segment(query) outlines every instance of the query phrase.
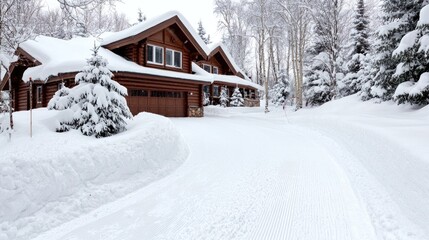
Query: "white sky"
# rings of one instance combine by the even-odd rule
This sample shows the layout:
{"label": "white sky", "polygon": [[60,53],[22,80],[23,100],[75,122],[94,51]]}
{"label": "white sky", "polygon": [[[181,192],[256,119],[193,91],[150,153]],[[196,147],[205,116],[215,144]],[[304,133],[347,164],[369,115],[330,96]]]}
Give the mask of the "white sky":
{"label": "white sky", "polygon": [[[126,14],[130,23],[135,23],[137,20],[137,14],[139,7],[148,19],[155,17],[169,11],[175,10],[181,12],[190,23],[197,29],[199,20],[201,20],[206,31],[210,35],[212,42],[218,42],[221,38],[221,34],[217,30],[217,20],[213,12],[214,8],[214,0],[123,0],[117,3],[117,10]],[[57,0],[44,0],[50,7],[54,7],[58,6]]]}

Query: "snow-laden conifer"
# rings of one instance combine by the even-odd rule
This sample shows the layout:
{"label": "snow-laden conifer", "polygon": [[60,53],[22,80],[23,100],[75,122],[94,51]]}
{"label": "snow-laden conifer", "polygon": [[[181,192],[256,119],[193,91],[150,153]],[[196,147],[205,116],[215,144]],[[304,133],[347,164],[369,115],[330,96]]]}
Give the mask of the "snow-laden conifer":
{"label": "snow-laden conifer", "polygon": [[64,86],[64,83],[61,83],[61,88],[54,94],[53,98],[49,101],[48,105],[48,109],[51,110],[64,110],[70,108],[73,101],[74,100],[70,94],[70,90],[68,87]]}
{"label": "snow-laden conifer", "polygon": [[210,103],[210,98],[208,93],[204,92],[203,93],[203,104],[204,106],[208,106]]}
{"label": "snow-laden conifer", "polygon": [[126,123],[125,119],[133,117],[124,98],[127,94],[127,89],[112,79],[113,75],[107,67],[107,62],[102,56],[98,55],[99,47],[94,47],[92,57],[87,60],[88,65],[84,67],[83,71],[76,75],[75,79],[77,86],[69,90],[69,95],[73,100],[70,106],[71,114],[65,119],[61,120],[58,131],[66,131],[69,129],[79,129],[85,135],[98,137],[106,137],[125,130]]}
{"label": "snow-laden conifer", "polygon": [[201,21],[199,21],[198,24],[198,29],[197,27],[198,34],[204,42],[205,44],[209,44],[211,43],[210,39],[210,35],[207,35],[206,37],[206,32],[203,26]]}
{"label": "snow-laden conifer", "polygon": [[222,87],[220,97],[220,105],[223,107],[227,107],[228,105],[229,100],[228,95],[228,91],[227,93],[228,89],[226,87]]}
{"label": "snow-laden conifer", "polygon": [[240,107],[244,105],[244,100],[239,88],[237,87],[236,87],[230,99],[230,106],[236,107]]}
{"label": "snow-laden conifer", "polygon": [[276,84],[273,87],[272,93],[271,94],[272,102],[277,106],[283,106],[291,94],[290,82],[287,75],[286,71],[282,70],[281,72],[280,70],[280,81]]}
{"label": "snow-laden conifer", "polygon": [[362,84],[360,76],[363,74],[364,64],[365,58],[370,49],[370,46],[368,40],[369,35],[368,32],[368,27],[369,21],[366,12],[364,0],[359,0],[357,6],[355,18],[353,22],[353,28],[351,34],[351,50],[349,54],[349,60],[346,65],[347,71],[346,75],[342,81],[342,88],[340,88],[340,92],[341,96],[347,96],[358,92],[361,90]]}
{"label": "snow-laden conifer", "polygon": [[397,0],[391,0],[387,1],[384,1],[382,7],[384,14],[383,19],[384,25],[379,28],[375,45],[376,54],[375,55],[375,65],[376,71],[370,87],[364,95],[370,98],[379,98],[385,101],[391,100],[398,85],[400,84],[399,79],[395,79],[394,76],[397,67],[400,62],[399,58],[392,58],[393,51],[398,47],[401,40],[407,33],[415,29],[419,18],[419,13],[425,0],[415,0],[411,1]]}
{"label": "snow-laden conifer", "polygon": [[409,32],[403,37],[397,49],[393,52],[393,56],[400,61],[393,76],[393,79],[400,83],[395,91],[394,98],[399,103],[408,103],[420,105],[425,105],[429,104],[429,5],[427,5],[420,11],[420,19],[415,30]]}

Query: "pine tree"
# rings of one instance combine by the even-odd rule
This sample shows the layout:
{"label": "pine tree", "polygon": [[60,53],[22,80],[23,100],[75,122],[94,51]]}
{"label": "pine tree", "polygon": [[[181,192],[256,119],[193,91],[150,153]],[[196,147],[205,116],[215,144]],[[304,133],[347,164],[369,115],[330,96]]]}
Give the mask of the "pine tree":
{"label": "pine tree", "polygon": [[405,34],[415,29],[419,16],[419,12],[425,0],[414,0],[410,1],[398,0],[390,0],[388,1],[384,1],[382,7],[384,14],[383,20],[384,24],[379,30],[377,34],[377,40],[375,44],[376,55],[375,56],[375,67],[376,69],[374,79],[369,83],[372,87],[366,88],[367,93],[363,94],[369,98],[379,98],[385,101],[391,100],[396,89],[400,82],[396,79],[393,76],[399,63],[398,58],[392,58],[392,53],[398,46]]}
{"label": "pine tree", "polygon": [[70,108],[74,100],[72,96],[70,94],[70,89],[66,87],[65,87],[63,83],[61,83],[61,88],[54,94],[53,98],[49,101],[48,105],[48,109],[51,110],[64,110]]}
{"label": "pine tree", "polygon": [[141,9],[139,7],[138,12],[138,22],[141,22],[146,21],[146,17],[143,13]]}
{"label": "pine tree", "polygon": [[366,12],[364,0],[359,0],[357,6],[355,18],[353,22],[353,29],[351,35],[351,43],[352,49],[349,55],[349,60],[347,64],[347,74],[342,82],[343,87],[339,89],[342,96],[347,96],[358,92],[361,90],[362,82],[359,81],[359,76],[363,74],[364,64],[366,54],[370,51],[370,46],[368,40],[369,35],[368,32],[368,27],[369,21]]}
{"label": "pine tree", "polygon": [[240,107],[244,105],[244,100],[239,88],[237,87],[236,87],[230,99],[230,106],[236,107]]}
{"label": "pine tree", "polygon": [[203,104],[204,106],[208,106],[210,103],[210,98],[208,93],[204,92],[203,93]]}
{"label": "pine tree", "polygon": [[326,38],[323,36],[326,34],[326,30],[324,26],[320,23],[316,25],[314,34],[316,35],[315,41],[311,47],[308,51],[308,54],[310,58],[310,67],[306,70],[304,84],[304,96],[306,100],[306,105],[311,106],[317,106],[329,101],[333,99],[335,94],[333,90],[333,84],[331,80],[329,66],[330,59],[329,55],[326,51],[326,45],[327,47]]}
{"label": "pine tree", "polygon": [[113,75],[107,67],[107,62],[102,56],[98,55],[99,47],[94,47],[92,57],[87,61],[88,65],[81,72],[76,75],[75,79],[77,86],[69,90],[69,95],[72,97],[73,101],[70,107],[72,113],[68,119],[61,121],[57,131],[66,131],[70,129],[79,129],[85,136],[106,137],[117,133],[121,131],[125,130],[126,122],[126,118],[132,118],[132,115],[127,105],[124,96],[128,95],[126,88],[122,86],[112,79]]}
{"label": "pine tree", "polygon": [[394,99],[399,103],[408,103],[420,105],[425,105],[429,104],[429,41],[429,5],[427,5],[420,11],[420,19],[415,30],[409,32],[403,37],[398,47],[393,53],[394,58],[400,62],[397,67],[393,79],[400,83],[396,89],[394,96]]}
{"label": "pine tree", "polygon": [[284,105],[291,94],[290,81],[285,70],[281,70],[283,71],[280,71],[280,81],[276,84],[273,86],[273,90],[271,95],[272,99],[272,102],[277,106],[282,106]]}
{"label": "pine tree", "polygon": [[227,91],[229,90],[225,87],[222,87],[220,97],[220,105],[223,107],[227,107],[228,105],[229,100]]}
{"label": "pine tree", "polygon": [[198,24],[198,30],[197,28],[198,34],[204,42],[205,44],[209,44],[211,43],[210,38],[210,34],[209,36],[208,34],[206,38],[206,32],[203,26],[201,21],[199,21]]}

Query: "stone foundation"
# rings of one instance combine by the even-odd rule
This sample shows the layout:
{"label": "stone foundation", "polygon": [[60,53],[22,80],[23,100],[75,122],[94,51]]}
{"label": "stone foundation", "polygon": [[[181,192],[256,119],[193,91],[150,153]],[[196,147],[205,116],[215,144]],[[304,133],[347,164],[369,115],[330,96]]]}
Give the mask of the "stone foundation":
{"label": "stone foundation", "polygon": [[188,117],[203,117],[204,115],[204,111],[203,107],[189,107],[188,110]]}
{"label": "stone foundation", "polygon": [[247,107],[260,107],[260,100],[258,99],[253,99],[245,98],[244,101],[244,106]]}

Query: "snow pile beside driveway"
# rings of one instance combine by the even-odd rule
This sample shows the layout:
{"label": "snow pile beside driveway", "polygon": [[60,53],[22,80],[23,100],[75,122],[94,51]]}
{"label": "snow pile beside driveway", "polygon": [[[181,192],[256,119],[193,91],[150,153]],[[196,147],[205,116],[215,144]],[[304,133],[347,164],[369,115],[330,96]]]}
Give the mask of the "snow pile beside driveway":
{"label": "snow pile beside driveway", "polygon": [[58,133],[54,132],[57,112],[44,109],[38,109],[34,111],[33,139],[29,138],[29,112],[15,112],[15,131],[11,144],[7,140],[7,134],[0,135],[0,239],[27,239],[49,229],[90,211],[108,202],[113,201],[166,175],[178,167],[189,156],[189,150],[181,135],[169,119],[154,114],[142,113],[137,116],[129,123],[127,131],[112,137],[101,139],[84,136],[79,132]]}

